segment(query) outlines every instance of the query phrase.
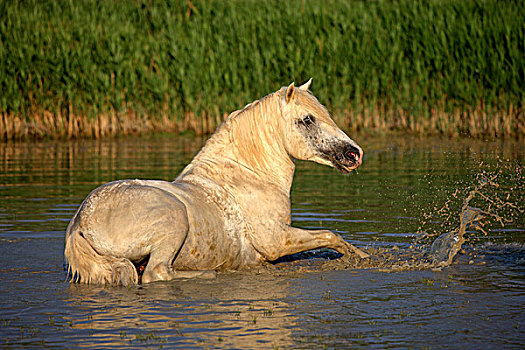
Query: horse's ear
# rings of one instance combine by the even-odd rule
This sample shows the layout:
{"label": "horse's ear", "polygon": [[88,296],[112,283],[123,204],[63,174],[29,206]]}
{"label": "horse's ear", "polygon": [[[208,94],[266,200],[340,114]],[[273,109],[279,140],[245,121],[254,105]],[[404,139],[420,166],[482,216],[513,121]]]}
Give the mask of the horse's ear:
{"label": "horse's ear", "polygon": [[294,97],[295,91],[294,82],[293,82],[287,87],[285,95],[285,99],[286,103],[289,103],[292,99]]}
{"label": "horse's ear", "polygon": [[307,91],[309,88],[311,84],[312,80],[312,78],[310,78],[307,82],[300,86],[299,89],[304,90],[302,91]]}

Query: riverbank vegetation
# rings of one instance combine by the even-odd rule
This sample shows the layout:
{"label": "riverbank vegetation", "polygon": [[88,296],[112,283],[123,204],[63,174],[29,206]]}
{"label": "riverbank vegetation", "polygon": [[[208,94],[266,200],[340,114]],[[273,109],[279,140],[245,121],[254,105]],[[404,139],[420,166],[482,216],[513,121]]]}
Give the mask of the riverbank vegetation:
{"label": "riverbank vegetation", "polygon": [[268,1],[245,0],[215,1],[186,0],[182,1],[84,1],[0,1],[0,139],[97,137],[158,131],[209,133],[232,111],[293,81],[301,83],[313,76],[312,90],[322,103],[327,105],[342,129],[382,132],[398,130],[422,134],[516,137],[525,135],[524,87],[525,75],[525,7],[518,1],[425,0],[373,1],[314,0]]}

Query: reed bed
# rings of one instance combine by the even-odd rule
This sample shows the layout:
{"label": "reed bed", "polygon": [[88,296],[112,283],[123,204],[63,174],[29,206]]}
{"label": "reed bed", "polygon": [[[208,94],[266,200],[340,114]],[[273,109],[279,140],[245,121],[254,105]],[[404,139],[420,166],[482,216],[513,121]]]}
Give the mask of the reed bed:
{"label": "reed bed", "polygon": [[525,132],[524,90],[525,72],[525,7],[518,1],[475,1],[429,0],[371,1],[315,0],[265,1],[248,0],[214,1],[187,0],[183,1],[84,1],[35,0],[0,3],[0,139],[99,137],[155,131],[194,131],[199,134],[212,132],[225,115],[291,81],[302,82],[314,76],[313,92],[333,111],[337,122],[347,130],[405,131],[424,134],[487,136],[523,136]]}

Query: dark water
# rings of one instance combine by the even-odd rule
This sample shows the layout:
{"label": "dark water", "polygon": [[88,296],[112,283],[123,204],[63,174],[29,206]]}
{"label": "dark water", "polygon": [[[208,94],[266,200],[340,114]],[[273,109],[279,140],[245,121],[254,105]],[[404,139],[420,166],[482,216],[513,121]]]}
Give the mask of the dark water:
{"label": "dark water", "polygon": [[[439,270],[384,272],[372,269],[273,273],[221,273],[216,280],[175,281],[128,288],[115,288],[67,284],[63,270],[63,243],[65,227],[79,204],[90,191],[101,183],[124,178],[150,178],[172,180],[201,146],[202,140],[183,138],[142,139],[107,141],[0,144],[0,348],[230,348],[307,349],[330,348],[523,348],[525,339],[525,220],[522,213],[514,216],[514,222],[504,226],[494,223],[484,227],[488,234],[471,230],[464,249],[450,267]],[[437,212],[457,189],[462,190],[470,186],[479,171],[501,169],[503,178],[513,178],[513,172],[523,167],[525,144],[521,141],[457,141],[403,137],[378,138],[354,137],[365,149],[365,162],[358,172],[345,177],[328,167],[299,162],[292,194],[294,226],[334,229],[355,245],[366,248],[397,247],[401,250],[409,248],[426,214],[436,212],[427,223],[433,231],[447,230],[449,222]],[[523,185],[502,180],[499,190],[512,193],[515,203],[523,207]],[[451,203],[450,210],[460,210],[459,204]]]}

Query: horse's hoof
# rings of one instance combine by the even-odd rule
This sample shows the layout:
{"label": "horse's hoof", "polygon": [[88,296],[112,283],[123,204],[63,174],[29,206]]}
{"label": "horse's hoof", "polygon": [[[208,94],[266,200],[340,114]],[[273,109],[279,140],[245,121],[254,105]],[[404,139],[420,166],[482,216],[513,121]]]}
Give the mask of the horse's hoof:
{"label": "horse's hoof", "polygon": [[368,258],[371,256],[360,249],[350,244],[349,245],[349,251],[353,253],[359,257],[359,258],[364,259]]}

